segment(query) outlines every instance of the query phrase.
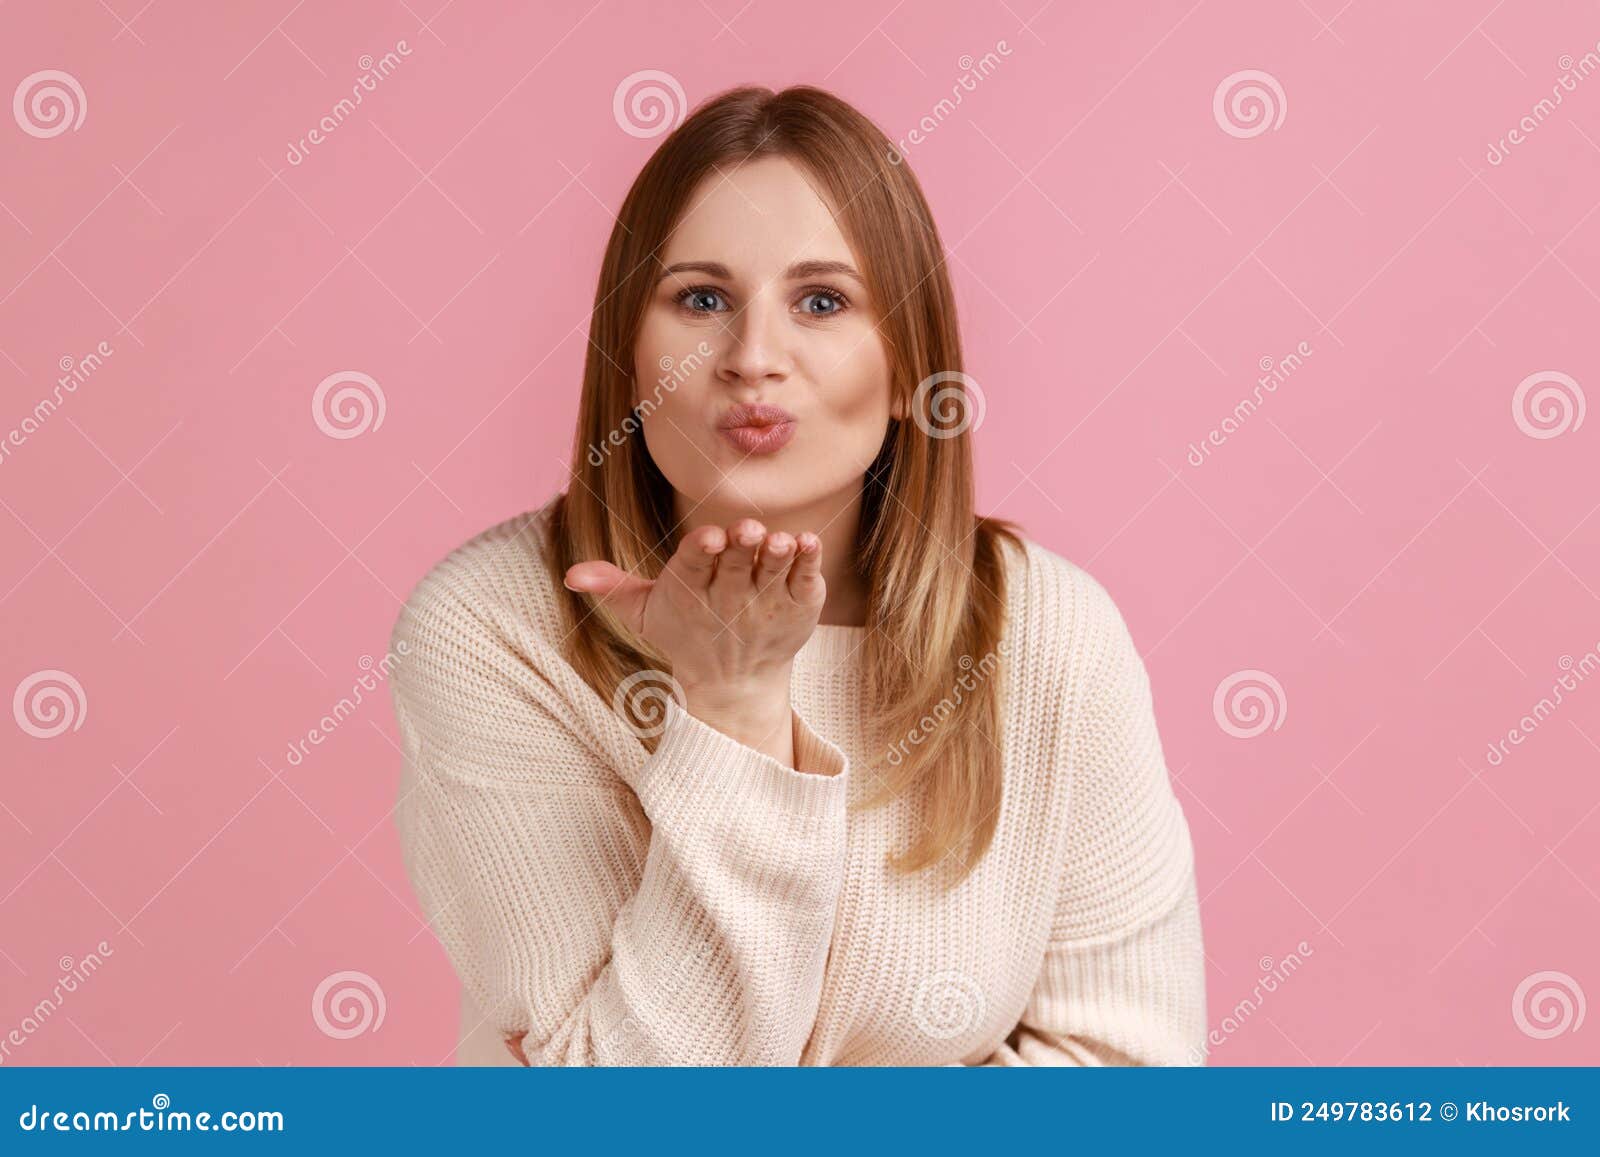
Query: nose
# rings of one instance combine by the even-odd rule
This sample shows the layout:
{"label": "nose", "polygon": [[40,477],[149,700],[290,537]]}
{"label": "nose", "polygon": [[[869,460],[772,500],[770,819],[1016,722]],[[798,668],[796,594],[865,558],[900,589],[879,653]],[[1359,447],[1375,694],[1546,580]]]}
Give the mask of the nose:
{"label": "nose", "polygon": [[792,370],[793,362],[786,306],[775,295],[759,294],[733,314],[722,333],[717,369],[719,380],[731,386],[744,384],[757,385],[785,379]]}

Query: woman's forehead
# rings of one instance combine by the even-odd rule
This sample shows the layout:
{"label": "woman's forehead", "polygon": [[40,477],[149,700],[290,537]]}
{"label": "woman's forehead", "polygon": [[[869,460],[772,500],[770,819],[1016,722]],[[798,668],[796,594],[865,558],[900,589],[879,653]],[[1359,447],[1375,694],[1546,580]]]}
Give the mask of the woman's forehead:
{"label": "woman's forehead", "polygon": [[727,267],[734,276],[776,276],[793,264],[808,261],[854,262],[853,254],[831,210],[802,168],[786,158],[772,157],[709,173],[695,190],[661,252],[663,266],[685,261],[715,262]]}

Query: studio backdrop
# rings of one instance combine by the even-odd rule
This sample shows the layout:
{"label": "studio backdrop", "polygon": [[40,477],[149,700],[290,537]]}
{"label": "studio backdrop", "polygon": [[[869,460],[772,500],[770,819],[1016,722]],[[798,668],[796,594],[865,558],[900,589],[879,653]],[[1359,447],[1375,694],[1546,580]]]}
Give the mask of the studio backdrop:
{"label": "studio backdrop", "polygon": [[481,529],[537,506],[567,483],[599,261],[624,193],[656,146],[699,102],[739,84],[816,84],[875,120],[922,183],[940,229],[961,318],[980,510],[1011,519],[1113,594],[1147,666],[1167,769],[1192,833],[1206,953],[1207,1064],[1596,1064],[1600,1035],[1581,1029],[1600,969],[1600,418],[1586,413],[1600,381],[1600,17],[1591,3],[1308,3],[702,4],[71,0],[0,8],[0,81],[13,100],[0,128],[0,692],[0,1032],[7,1064],[439,1064],[454,1056],[459,983],[408,882],[393,818],[402,757],[390,695],[395,616],[428,567]]}

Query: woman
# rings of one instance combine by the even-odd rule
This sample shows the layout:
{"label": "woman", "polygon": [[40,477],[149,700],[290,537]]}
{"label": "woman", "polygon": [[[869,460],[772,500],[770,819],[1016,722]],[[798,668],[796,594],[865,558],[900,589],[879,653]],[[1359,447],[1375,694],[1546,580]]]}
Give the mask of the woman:
{"label": "woman", "polygon": [[462,1064],[1188,1064],[1200,1058],[1205,1016],[1203,959],[1190,834],[1165,772],[1146,671],[1116,605],[1092,576],[993,520],[975,517],[969,425],[981,397],[965,377],[942,246],[918,184],[878,128],[832,94],[803,88],[733,90],[699,108],[654,153],[622,205],[598,282],[570,486],[547,505],[486,530],[438,564],[413,592],[394,631],[407,653],[392,678],[406,767],[397,816],[412,882],[464,985]]}

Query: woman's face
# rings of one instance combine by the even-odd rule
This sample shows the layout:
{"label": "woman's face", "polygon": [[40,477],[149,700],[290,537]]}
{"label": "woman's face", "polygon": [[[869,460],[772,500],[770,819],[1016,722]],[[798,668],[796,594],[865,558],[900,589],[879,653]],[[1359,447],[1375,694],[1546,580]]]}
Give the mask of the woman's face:
{"label": "woman's face", "polygon": [[677,493],[678,514],[692,526],[715,517],[755,512],[769,519],[858,493],[867,468],[882,445],[892,412],[887,356],[876,326],[880,305],[870,300],[856,261],[830,210],[798,166],[784,158],[766,158],[706,177],[665,245],[634,353],[636,403],[649,453]]}

